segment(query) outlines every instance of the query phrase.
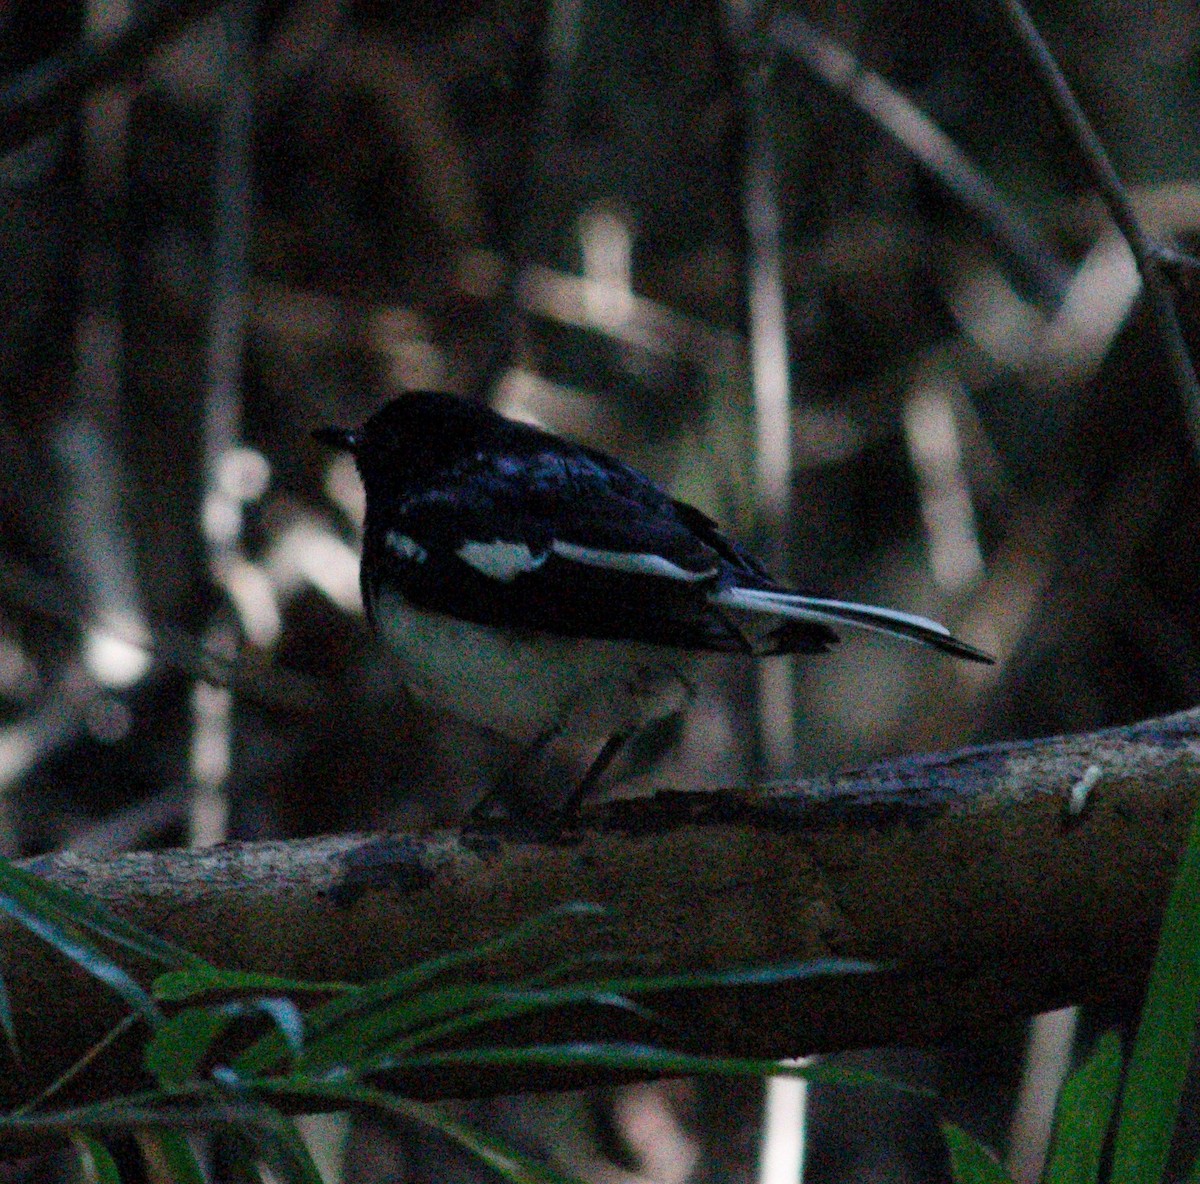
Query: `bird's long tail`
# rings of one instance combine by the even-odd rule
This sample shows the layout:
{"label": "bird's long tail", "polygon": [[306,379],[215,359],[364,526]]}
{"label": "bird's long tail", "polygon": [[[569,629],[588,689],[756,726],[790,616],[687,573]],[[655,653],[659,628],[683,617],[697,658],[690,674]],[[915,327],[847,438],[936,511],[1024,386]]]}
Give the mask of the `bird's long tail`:
{"label": "bird's long tail", "polygon": [[[884,633],[918,642],[967,660],[990,664],[995,660],[983,651],[956,638],[943,626],[935,621],[900,611],[867,605],[757,588],[733,587],[715,593],[711,599],[716,605],[741,611],[771,615],[795,622],[822,625],[846,625]],[[767,652],[780,652],[784,647],[776,646]]]}

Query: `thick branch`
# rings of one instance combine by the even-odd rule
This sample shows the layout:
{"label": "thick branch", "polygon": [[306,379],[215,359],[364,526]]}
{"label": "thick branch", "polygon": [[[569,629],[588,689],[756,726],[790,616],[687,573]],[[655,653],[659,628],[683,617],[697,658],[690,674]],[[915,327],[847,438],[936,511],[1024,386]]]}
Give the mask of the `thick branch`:
{"label": "thick branch", "polygon": [[[606,940],[642,968],[693,970],[837,955],[896,963],[887,973],[819,983],[681,993],[653,1001],[665,1025],[655,1033],[606,1027],[603,1035],[652,1036],[677,1048],[778,1057],[857,1046],[945,1041],[1067,1002],[1135,1003],[1154,952],[1157,927],[1200,781],[1200,710],[1093,735],[1023,742],[899,760],[831,778],[787,784],[767,792],[669,793],[596,809],[576,843],[464,842],[454,835],[331,838],[134,854],[106,861],[65,854],[31,861],[37,871],[103,899],[129,918],[220,963],[318,979],[358,979],[478,942],[559,902],[594,901],[612,910]],[[0,1068],[0,1102],[20,1101],[81,1053],[119,1013],[102,990],[35,940],[7,926],[0,928],[0,954],[23,1047],[38,1057],[21,1072]],[[562,1079],[476,1074],[468,1081],[435,1076],[401,1084],[426,1096],[550,1086]],[[597,1035],[596,1015],[542,1018],[537,1029],[497,1033],[501,1042]],[[531,952],[525,966],[550,966],[596,942],[596,932],[580,922]],[[137,1057],[112,1057],[81,1088],[89,1095],[130,1082]]]}

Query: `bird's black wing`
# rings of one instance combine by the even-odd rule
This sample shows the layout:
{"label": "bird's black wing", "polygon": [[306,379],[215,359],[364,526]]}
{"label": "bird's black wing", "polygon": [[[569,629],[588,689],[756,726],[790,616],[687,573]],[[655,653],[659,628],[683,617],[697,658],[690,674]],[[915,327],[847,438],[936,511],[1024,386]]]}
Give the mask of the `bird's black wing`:
{"label": "bird's black wing", "polygon": [[575,636],[635,640],[693,649],[734,650],[746,648],[746,640],[723,612],[709,601],[710,591],[764,572],[698,511],[675,502],[643,475],[603,454],[535,435],[525,448],[475,453],[390,504],[385,513],[367,516],[367,570],[374,585],[366,589],[368,603],[389,585],[415,604],[475,622]]}

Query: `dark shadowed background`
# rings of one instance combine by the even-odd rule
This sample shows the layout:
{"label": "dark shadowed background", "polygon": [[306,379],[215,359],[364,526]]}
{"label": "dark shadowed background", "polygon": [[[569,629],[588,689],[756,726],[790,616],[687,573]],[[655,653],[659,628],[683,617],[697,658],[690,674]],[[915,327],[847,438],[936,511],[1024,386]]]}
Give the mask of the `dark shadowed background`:
{"label": "dark shadowed background", "polygon": [[[617,792],[701,788],[860,762],[887,753],[1087,729],[1193,705],[1200,699],[1200,447],[1127,251],[996,5],[853,0],[759,7],[746,1],[484,0],[483,3],[0,1],[0,851],[90,850],[453,824],[513,750],[413,703],[367,632],[356,589],[361,492],[351,464],[322,450],[308,432],[327,423],[355,423],[409,388],[447,388],[622,456],[750,542],[793,584],[940,618],[999,662],[992,670],[871,636],[848,637],[834,655],[707,666],[687,717],[656,730],[625,767]],[[1200,237],[1200,10],[1189,0],[1041,3],[1032,11],[1113,157],[1146,227],[1166,244]],[[936,1087],[940,1104],[826,1089],[809,1095],[806,1180],[947,1179],[935,1117],[952,1115],[1004,1152],[1020,1174],[1053,1098],[1054,1053],[1026,1056],[1027,1033],[992,1046],[858,1055],[854,1060]],[[737,1181],[761,1178],[762,1088],[748,1085],[643,1085],[596,1095],[497,1101],[475,1112],[514,1140],[594,1180]],[[417,1133],[317,1122],[314,1135],[345,1180],[461,1180],[482,1172]],[[1030,1047],[1085,1048],[1094,1017],[1058,1016],[1035,1030]],[[1200,336],[1200,276],[1174,276],[1183,325]]]}

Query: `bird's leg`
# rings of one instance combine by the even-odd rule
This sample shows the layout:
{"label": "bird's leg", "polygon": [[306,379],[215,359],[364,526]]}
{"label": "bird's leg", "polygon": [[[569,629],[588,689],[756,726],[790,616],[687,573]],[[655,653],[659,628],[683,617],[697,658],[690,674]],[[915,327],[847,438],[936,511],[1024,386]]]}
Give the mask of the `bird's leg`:
{"label": "bird's leg", "polygon": [[537,812],[521,802],[523,778],[525,774],[533,763],[562,732],[564,726],[560,722],[553,725],[535,738],[500,775],[490,790],[472,809],[469,816],[471,823],[494,823],[510,817],[526,817]]}
{"label": "bird's leg", "polygon": [[[626,746],[658,720],[674,714],[695,696],[695,688],[685,666],[656,663],[618,669],[607,679],[591,686],[560,718],[558,722],[537,737],[498,780],[491,792],[471,810],[470,825],[491,829],[528,826],[536,833],[558,835],[578,820],[580,809]],[[531,793],[525,776],[551,743],[588,716],[594,701],[614,698],[625,706],[616,719],[608,718],[608,736],[581,779],[558,808]]]}
{"label": "bird's leg", "polygon": [[[581,780],[559,809],[556,818],[567,826],[576,821],[581,807],[625,746],[645,732],[655,720],[656,711],[642,710],[635,717],[627,719],[611,733],[595,757]],[[670,682],[674,682],[682,692],[682,705],[691,702],[695,695],[695,686],[685,670],[674,664],[663,667],[638,669],[629,685],[629,691],[639,691],[648,703],[661,698],[664,677]]]}
{"label": "bird's leg", "polygon": [[573,821],[578,815],[582,803],[594,788],[631,736],[630,732],[616,732],[607,739],[581,780],[560,808],[557,817],[564,822]]}

